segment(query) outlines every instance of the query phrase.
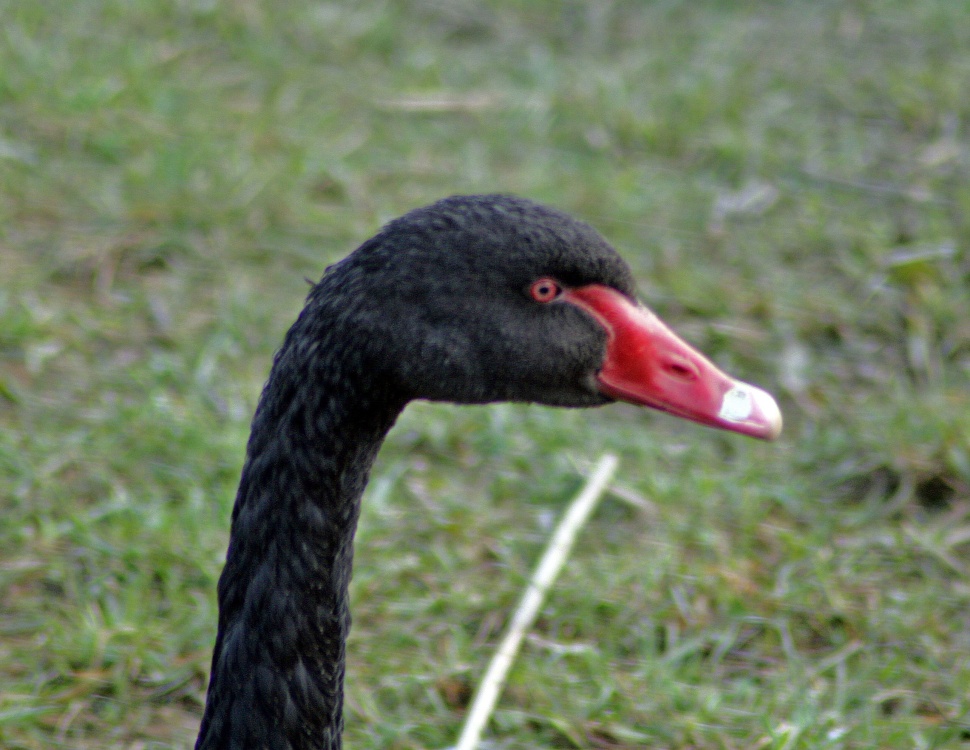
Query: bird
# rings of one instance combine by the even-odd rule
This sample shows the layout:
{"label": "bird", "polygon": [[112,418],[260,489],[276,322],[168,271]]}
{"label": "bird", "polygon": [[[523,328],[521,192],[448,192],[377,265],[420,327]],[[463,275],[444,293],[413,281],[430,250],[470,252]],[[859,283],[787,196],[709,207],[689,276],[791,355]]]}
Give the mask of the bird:
{"label": "bird", "polygon": [[233,510],[226,561],[218,583],[218,624],[197,750],[236,749],[340,750],[346,641],[351,623],[348,599],[355,533],[368,474],[384,438],[405,406],[415,399],[466,404],[528,402],[560,407],[597,407],[619,400],[650,407],[702,424],[768,440],[778,437],[783,422],[776,401],[764,390],[729,377],[681,339],[637,299],[633,272],[595,228],[557,209],[513,195],[453,195],[395,218],[343,259],[326,269],[277,351],[256,408]]}

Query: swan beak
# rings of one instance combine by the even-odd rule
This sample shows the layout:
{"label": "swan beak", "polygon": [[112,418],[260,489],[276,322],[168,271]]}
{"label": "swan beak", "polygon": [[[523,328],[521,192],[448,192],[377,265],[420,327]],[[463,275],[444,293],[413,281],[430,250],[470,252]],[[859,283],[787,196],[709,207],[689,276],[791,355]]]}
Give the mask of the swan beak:
{"label": "swan beak", "polygon": [[776,439],[782,431],[782,416],[774,398],[762,389],[734,379],[724,373],[706,358],[678,337],[652,312],[611,288],[601,285],[590,285],[565,291],[562,299],[583,309],[599,321],[608,333],[606,356],[597,378],[601,392],[611,398],[646,406],[706,425],[766,440]]}

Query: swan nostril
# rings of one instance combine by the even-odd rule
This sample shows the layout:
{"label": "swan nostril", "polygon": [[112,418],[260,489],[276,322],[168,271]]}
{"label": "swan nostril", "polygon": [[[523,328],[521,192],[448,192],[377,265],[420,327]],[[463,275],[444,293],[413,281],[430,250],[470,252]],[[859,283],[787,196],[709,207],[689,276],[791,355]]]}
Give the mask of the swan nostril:
{"label": "swan nostril", "polygon": [[687,363],[671,361],[664,364],[664,370],[669,374],[681,380],[690,381],[696,380],[698,376],[696,369]]}

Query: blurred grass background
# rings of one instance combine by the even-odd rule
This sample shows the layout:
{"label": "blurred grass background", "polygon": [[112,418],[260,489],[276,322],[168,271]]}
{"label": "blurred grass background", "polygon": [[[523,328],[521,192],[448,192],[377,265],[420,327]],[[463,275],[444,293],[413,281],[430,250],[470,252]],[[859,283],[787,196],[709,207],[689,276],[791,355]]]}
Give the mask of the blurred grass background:
{"label": "blurred grass background", "polygon": [[644,298],[681,333],[731,372],[780,394],[787,424],[781,443],[763,445],[620,405],[583,413],[506,405],[482,408],[412,405],[386,443],[364,505],[353,590],[346,739],[349,748],[443,748],[454,741],[473,688],[549,532],[595,455],[609,449],[622,457],[617,491],[641,500],[639,511],[614,497],[595,515],[514,671],[489,732],[492,748],[950,748],[970,745],[970,7],[950,0],[768,3],[505,0],[308,2],[304,0],[0,0],[0,744],[5,748],[190,748],[198,727],[216,618],[215,593],[250,416],[276,344],[300,307],[307,283],[395,215],[453,192],[509,191],[551,203],[595,224],[634,266]]}

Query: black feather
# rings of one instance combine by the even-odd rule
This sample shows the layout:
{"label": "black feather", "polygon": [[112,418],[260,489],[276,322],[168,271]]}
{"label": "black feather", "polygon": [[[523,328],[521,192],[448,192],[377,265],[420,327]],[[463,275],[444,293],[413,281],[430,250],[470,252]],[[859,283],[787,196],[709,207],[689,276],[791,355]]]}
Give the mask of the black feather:
{"label": "black feather", "polygon": [[448,198],[392,221],[349,256],[326,270],[279,349],[255,414],[234,510],[227,561],[218,586],[219,624],[198,748],[335,749],[341,744],[345,643],[350,624],[347,595],[360,500],[368,473],[384,437],[407,402],[417,398],[472,404],[511,399],[563,406],[597,406],[608,401],[595,388],[595,375],[604,357],[606,333],[588,314],[569,304],[538,305],[527,293],[534,280],[549,275],[568,285],[605,284],[632,298],[635,286],[627,266],[595,230],[561,212],[519,198],[491,195]]}

